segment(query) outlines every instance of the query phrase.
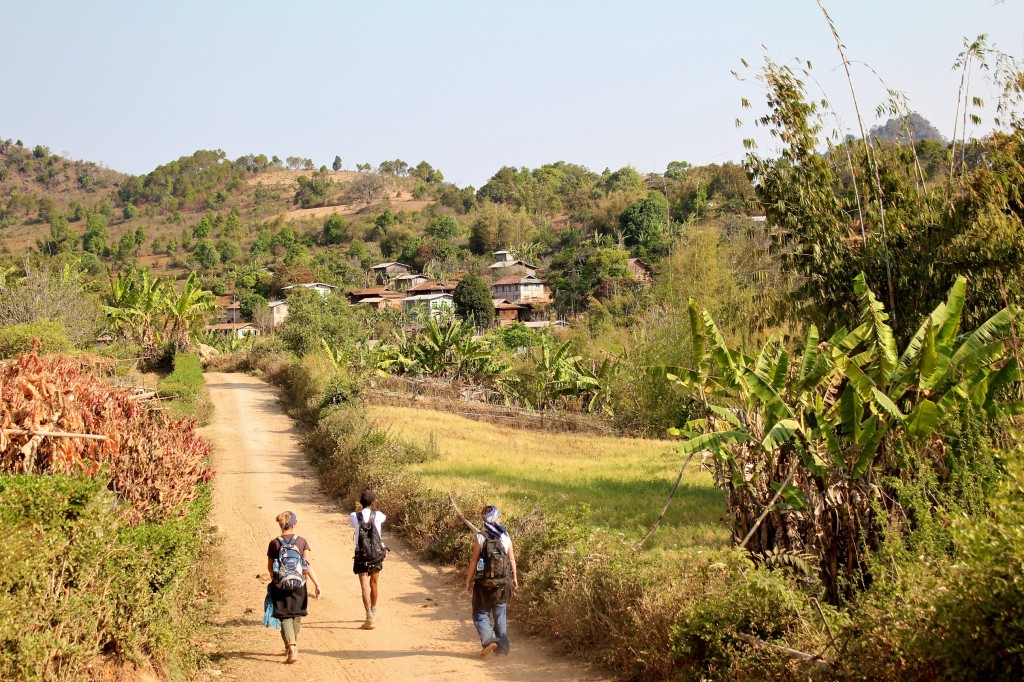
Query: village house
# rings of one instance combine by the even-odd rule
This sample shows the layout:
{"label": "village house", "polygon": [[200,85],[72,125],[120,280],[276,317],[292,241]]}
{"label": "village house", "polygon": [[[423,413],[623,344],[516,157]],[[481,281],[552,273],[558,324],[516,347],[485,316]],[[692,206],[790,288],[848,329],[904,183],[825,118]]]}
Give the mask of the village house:
{"label": "village house", "polygon": [[271,318],[272,326],[275,328],[284,322],[288,314],[289,310],[287,302],[283,300],[278,300],[267,303],[271,311]]}
{"label": "village house", "polygon": [[458,283],[452,281],[444,282],[434,280],[430,280],[411,287],[406,291],[409,296],[449,293],[453,293]]}
{"label": "village house", "polygon": [[240,305],[238,301],[234,301],[222,306],[221,310],[221,314],[218,320],[219,323],[229,324],[242,322],[240,311]]}
{"label": "village house", "polygon": [[404,294],[391,290],[386,287],[379,287],[370,287],[355,292],[351,292],[346,295],[350,303],[354,305],[367,305],[379,310],[388,309],[402,309],[401,301],[404,297]]}
{"label": "village house", "polygon": [[517,322],[521,321],[520,317],[525,310],[524,307],[510,302],[504,299],[493,299],[493,303],[495,310],[495,316],[496,326],[501,327],[507,327],[511,326]]}
{"label": "village house", "polygon": [[653,268],[644,261],[638,258],[630,258],[627,262],[627,268],[637,281],[643,283],[648,283],[652,281],[654,272]]}
{"label": "village house", "polygon": [[504,299],[511,303],[522,304],[522,303],[545,304],[551,302],[551,293],[547,283],[541,280],[534,275],[514,275],[499,279],[491,285],[492,299]]}
{"label": "village house", "polygon": [[251,336],[256,336],[260,335],[260,331],[258,327],[252,323],[242,322],[236,323],[220,323],[206,326],[204,330],[209,331],[225,336],[234,336],[235,338],[242,339]]}
{"label": "village house", "polygon": [[529,275],[537,275],[537,267],[529,264],[521,260],[515,259],[509,251],[497,251],[492,253],[495,258],[495,262],[489,266],[492,273],[505,276],[518,273]]}
{"label": "village house", "polygon": [[394,277],[391,282],[391,287],[396,291],[406,291],[413,287],[428,281],[429,279],[426,275],[410,273],[406,274],[401,274]]}
{"label": "village house", "polygon": [[422,310],[432,317],[439,317],[454,314],[454,303],[452,293],[437,293],[435,294],[424,294],[405,297],[401,301],[404,309],[412,319],[416,319]]}
{"label": "village house", "polygon": [[350,292],[344,295],[352,305],[366,301],[369,298],[374,298],[401,299],[405,295],[391,290],[386,287],[368,287],[368,288]]}
{"label": "village house", "polygon": [[325,297],[335,291],[338,287],[334,285],[318,282],[312,282],[286,286],[281,289],[285,292],[298,288],[304,288],[313,290]]}
{"label": "village house", "polygon": [[400,275],[407,274],[413,274],[413,270],[410,266],[396,262],[387,262],[372,266],[371,270],[374,274],[376,284],[387,284],[392,279]]}

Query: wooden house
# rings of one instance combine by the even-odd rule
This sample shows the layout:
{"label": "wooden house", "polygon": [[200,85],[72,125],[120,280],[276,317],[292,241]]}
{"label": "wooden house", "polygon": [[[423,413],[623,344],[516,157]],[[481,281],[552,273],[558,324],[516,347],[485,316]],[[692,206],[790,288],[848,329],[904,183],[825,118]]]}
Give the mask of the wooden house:
{"label": "wooden house", "polygon": [[251,323],[242,322],[238,323],[220,323],[206,326],[205,329],[225,336],[233,336],[239,339],[245,338],[249,336],[256,336],[260,335],[260,331],[258,327]]}
{"label": "wooden house", "polygon": [[432,317],[438,317],[454,314],[454,301],[451,293],[437,293],[433,294],[424,294],[409,296],[401,299],[402,307],[415,319],[423,310]]}
{"label": "wooden house", "polygon": [[277,327],[284,322],[287,317],[289,310],[287,302],[283,300],[276,300],[268,303],[271,313],[272,326],[276,328]]}
{"label": "wooden house", "polygon": [[375,282],[378,284],[387,284],[394,278],[400,275],[407,274],[412,274],[413,270],[410,266],[396,262],[387,262],[372,266],[371,271],[374,275]]}
{"label": "wooden house", "polygon": [[501,327],[507,327],[521,321],[521,315],[525,309],[524,307],[510,302],[504,299],[493,299],[493,303],[495,310],[496,326]]}
{"label": "wooden house", "polygon": [[638,282],[647,283],[652,282],[654,271],[652,267],[644,261],[638,258],[630,258],[627,262],[627,269]]}
{"label": "wooden house", "polygon": [[339,288],[337,286],[319,282],[313,282],[311,283],[305,283],[287,286],[282,288],[282,291],[286,292],[298,288],[303,288],[313,290],[325,297]]}
{"label": "wooden house", "polygon": [[527,302],[533,304],[545,304],[551,302],[551,292],[546,282],[542,281],[534,275],[514,275],[499,279],[491,285],[492,299],[504,299],[511,303],[520,304]]}
{"label": "wooden house", "polygon": [[507,251],[497,251],[493,253],[496,261],[489,266],[490,271],[497,276],[509,276],[513,274],[537,275],[537,267],[515,258]]}

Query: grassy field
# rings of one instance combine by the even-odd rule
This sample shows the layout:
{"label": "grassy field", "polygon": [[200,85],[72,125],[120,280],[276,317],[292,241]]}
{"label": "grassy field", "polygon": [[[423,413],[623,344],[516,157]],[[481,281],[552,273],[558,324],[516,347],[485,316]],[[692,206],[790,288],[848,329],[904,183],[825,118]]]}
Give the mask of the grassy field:
{"label": "grassy field", "polygon": [[[477,490],[507,512],[524,513],[537,509],[543,512],[587,505],[593,523],[621,532],[630,541],[641,538],[656,518],[683,462],[672,441],[633,439],[572,434],[561,434],[512,429],[431,410],[386,406],[370,406],[369,418],[401,440],[423,446],[433,442],[442,456],[415,467],[428,487],[438,490]],[[714,488],[710,474],[691,463],[666,515],[648,546],[666,549],[725,546],[729,533],[721,520],[725,509],[721,493]]]}

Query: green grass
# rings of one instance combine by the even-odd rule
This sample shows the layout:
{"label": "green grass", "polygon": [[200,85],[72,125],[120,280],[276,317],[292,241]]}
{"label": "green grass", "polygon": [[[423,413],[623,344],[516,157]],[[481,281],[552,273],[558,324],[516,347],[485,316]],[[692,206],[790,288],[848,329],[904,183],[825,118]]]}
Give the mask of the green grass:
{"label": "green grass", "polygon": [[[368,416],[399,439],[423,447],[436,446],[440,456],[410,467],[421,477],[425,486],[436,491],[476,491],[509,512],[523,514],[535,510],[553,513],[587,504],[592,523],[622,533],[629,542],[640,538],[656,518],[683,462],[672,441],[551,433],[507,428],[435,411],[411,408],[370,406]],[[729,533],[722,521],[725,507],[721,492],[714,488],[711,475],[692,462],[658,530],[648,542],[648,546],[666,549],[727,546]]]}
{"label": "green grass", "polygon": [[172,417],[193,419],[201,426],[207,424],[212,413],[212,405],[206,393],[204,376],[200,359],[193,353],[180,353],[174,356],[173,372],[158,383],[158,393],[174,398],[166,404]]}

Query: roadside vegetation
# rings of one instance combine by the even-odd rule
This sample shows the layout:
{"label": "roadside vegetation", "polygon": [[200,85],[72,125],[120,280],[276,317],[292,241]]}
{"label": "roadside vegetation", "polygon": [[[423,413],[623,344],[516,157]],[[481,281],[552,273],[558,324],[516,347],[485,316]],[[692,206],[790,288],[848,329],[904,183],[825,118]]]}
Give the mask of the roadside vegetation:
{"label": "roadside vegetation", "polygon": [[[68,358],[30,353],[0,366],[0,517],[11,541],[2,544],[0,559],[7,568],[0,574],[0,678],[24,680],[104,679],[126,665],[153,671],[170,679],[188,679],[199,667],[205,654],[187,635],[202,624],[206,585],[200,571],[201,549],[195,539],[204,527],[209,508],[208,446],[194,433],[194,422],[165,418]],[[93,435],[99,438],[46,437],[47,432]]]}

